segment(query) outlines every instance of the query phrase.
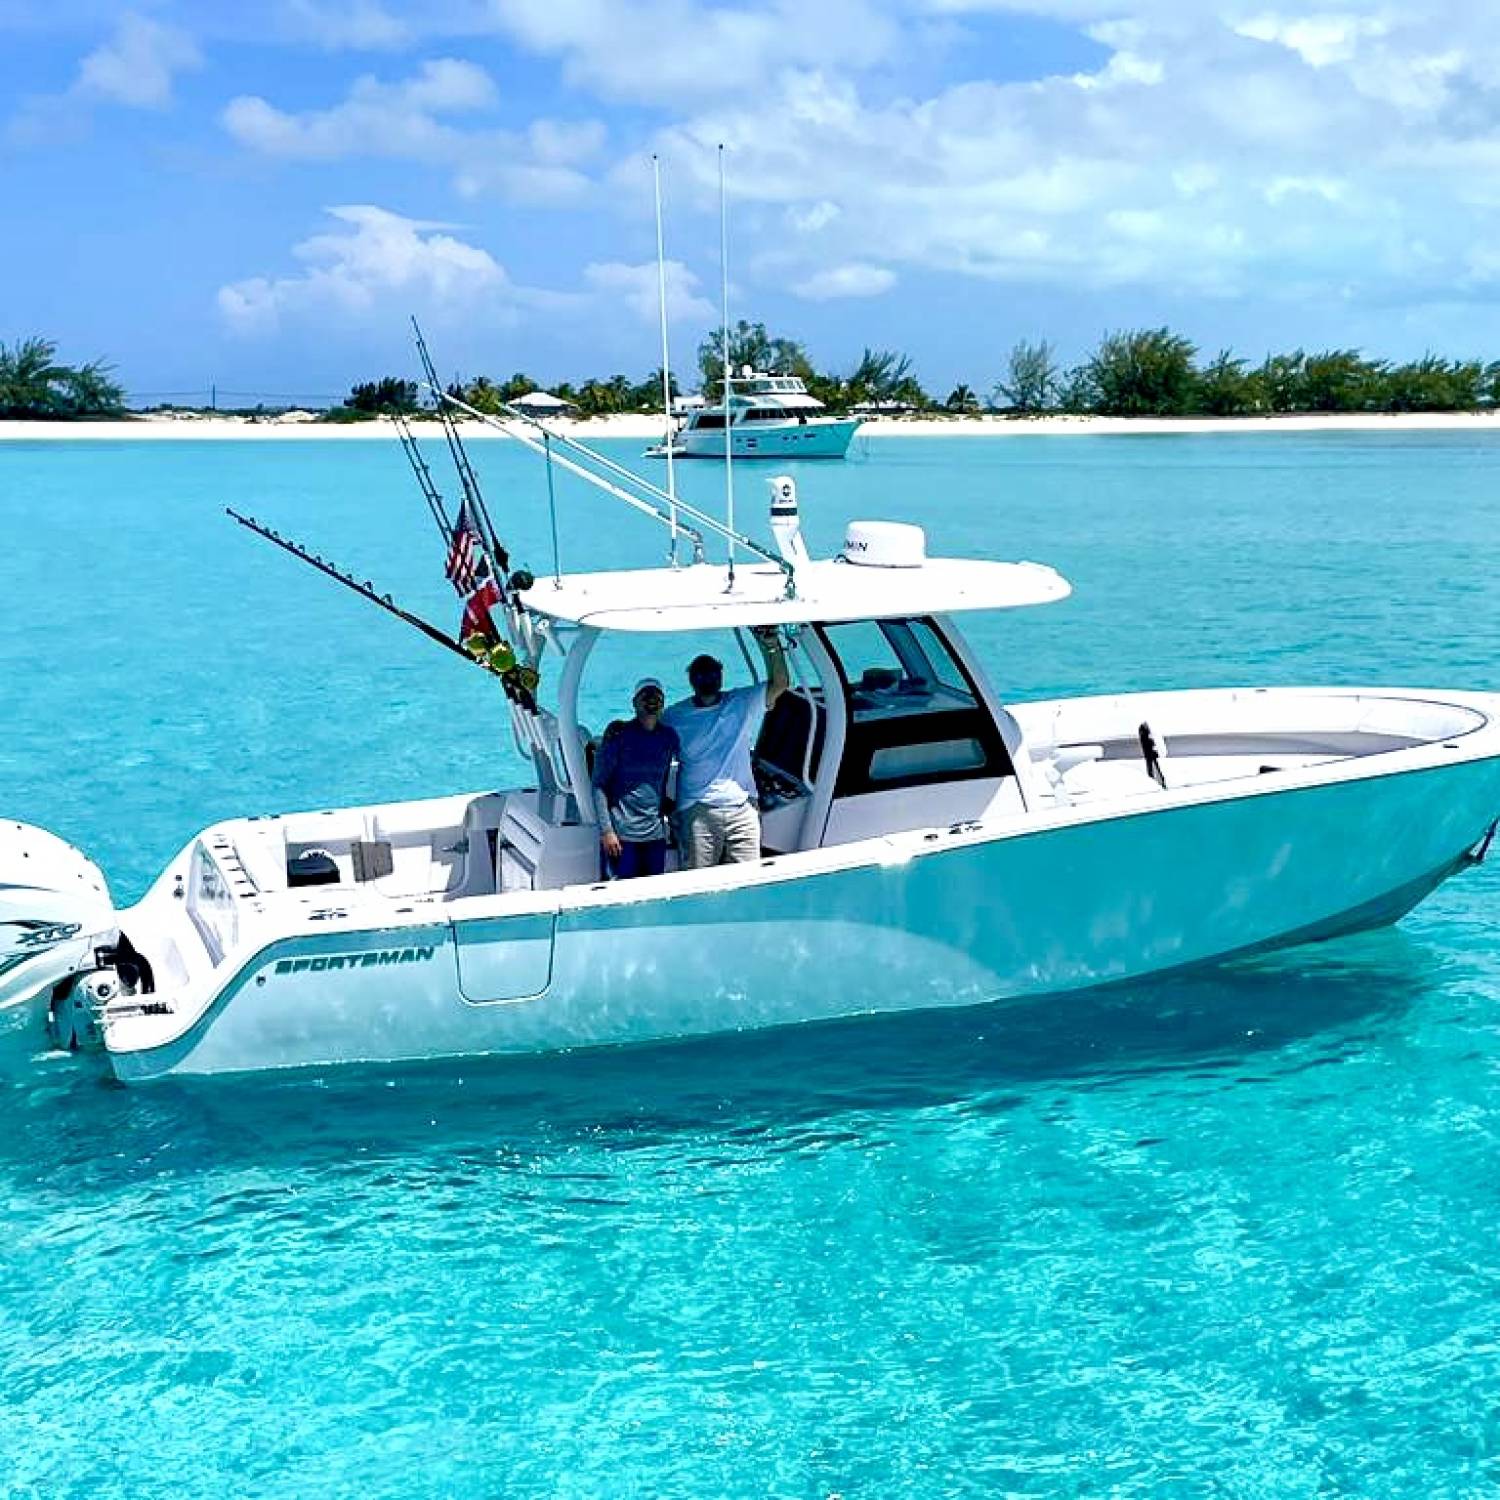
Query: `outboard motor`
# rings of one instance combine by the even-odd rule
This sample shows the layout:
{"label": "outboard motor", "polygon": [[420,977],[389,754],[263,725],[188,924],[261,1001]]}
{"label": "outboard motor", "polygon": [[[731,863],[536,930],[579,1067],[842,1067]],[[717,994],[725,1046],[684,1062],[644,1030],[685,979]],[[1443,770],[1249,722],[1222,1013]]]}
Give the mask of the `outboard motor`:
{"label": "outboard motor", "polygon": [[0,1044],[18,1043],[32,1049],[43,1042],[54,1000],[63,997],[76,975],[96,968],[96,948],[112,948],[119,939],[115,913],[102,872],[78,850],[45,830],[11,821],[0,821]]}

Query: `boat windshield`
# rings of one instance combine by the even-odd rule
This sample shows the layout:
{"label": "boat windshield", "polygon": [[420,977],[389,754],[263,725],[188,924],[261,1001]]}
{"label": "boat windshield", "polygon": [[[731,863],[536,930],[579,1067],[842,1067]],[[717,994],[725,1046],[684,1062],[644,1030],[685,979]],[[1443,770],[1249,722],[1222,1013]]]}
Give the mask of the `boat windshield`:
{"label": "boat windshield", "polygon": [[992,714],[931,619],[915,616],[834,624],[822,627],[822,634],[837,663],[843,682],[848,711],[848,731],[835,796],[850,797],[947,782],[994,778],[1012,774],[1013,768]]}
{"label": "boat windshield", "polygon": [[948,647],[926,618],[857,621],[825,627],[825,634],[838,662],[846,686],[852,718],[856,721],[906,716],[950,709],[971,709],[977,706],[975,695]]}

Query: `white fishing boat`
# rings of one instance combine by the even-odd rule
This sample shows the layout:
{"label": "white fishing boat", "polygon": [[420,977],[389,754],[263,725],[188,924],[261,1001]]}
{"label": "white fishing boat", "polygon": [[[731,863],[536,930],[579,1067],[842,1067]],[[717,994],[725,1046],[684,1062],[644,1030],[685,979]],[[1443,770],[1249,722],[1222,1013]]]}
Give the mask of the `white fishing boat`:
{"label": "white fishing boat", "polygon": [[[24,1049],[60,1045],[102,1058],[120,1080],[610,1046],[921,1008],[993,1004],[1068,993],[1390,923],[1487,849],[1500,808],[1500,694],[1379,688],[1190,690],[1006,704],[960,626],[970,612],[1041,607],[1070,593],[1064,578],[1040,563],[928,556],[922,531],[903,523],[851,522],[839,557],[807,557],[790,479],[773,480],[772,547],[733,530],[597,456],[605,487],[658,517],[700,553],[705,531],[728,539],[748,562],[561,575],[541,587],[509,565],[485,518],[478,531],[496,569],[506,639],[478,645],[506,695],[495,698],[533,771],[527,783],[400,803],[231,819],[193,836],[136,905],[116,912],[101,874],[84,854],[25,824],[0,823],[0,1021]],[[758,861],[603,881],[580,693],[602,637],[744,635],[768,627],[780,634],[793,681],[761,726],[754,756],[764,824]],[[584,447],[547,430],[523,439],[582,470]],[[395,607],[319,560],[316,565],[390,610]]]}
{"label": "white fishing boat", "polygon": [[[747,370],[733,379],[729,401],[689,411],[681,418],[670,439],[672,457],[724,459],[727,441],[734,459],[844,459],[862,418],[829,416],[825,404],[808,393],[800,377]],[[648,449],[648,456],[667,456],[666,443]]]}

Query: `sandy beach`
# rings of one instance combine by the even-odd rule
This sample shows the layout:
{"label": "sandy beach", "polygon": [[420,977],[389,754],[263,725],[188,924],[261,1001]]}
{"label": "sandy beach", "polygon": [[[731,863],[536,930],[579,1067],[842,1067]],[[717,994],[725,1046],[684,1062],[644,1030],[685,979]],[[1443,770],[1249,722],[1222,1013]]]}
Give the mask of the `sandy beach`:
{"label": "sandy beach", "polygon": [[[936,416],[869,420],[860,428],[859,438],[997,437],[1120,435],[1248,434],[1329,431],[1372,432],[1448,431],[1500,433],[1500,412],[1479,413],[1343,414],[1232,418],[1114,418],[1062,415],[1021,419],[997,416],[946,417]],[[385,418],[353,424],[326,424],[307,420],[253,419],[234,417],[167,417],[151,415],[104,422],[0,421],[0,441],[123,440],[369,441],[391,439],[394,428]],[[661,435],[660,418],[628,414],[553,423],[558,431],[583,439],[655,439]],[[470,419],[461,424],[466,438],[501,438],[505,432]]]}

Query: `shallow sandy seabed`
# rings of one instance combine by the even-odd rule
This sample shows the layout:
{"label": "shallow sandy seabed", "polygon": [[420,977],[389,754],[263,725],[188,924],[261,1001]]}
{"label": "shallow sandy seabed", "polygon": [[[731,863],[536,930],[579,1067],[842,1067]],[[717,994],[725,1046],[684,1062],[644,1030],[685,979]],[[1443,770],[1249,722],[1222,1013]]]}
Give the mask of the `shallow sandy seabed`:
{"label": "shallow sandy seabed", "polygon": [[[859,429],[860,438],[974,436],[1016,437],[1050,435],[1158,435],[1332,431],[1500,431],[1500,412],[1482,413],[1346,414],[1213,419],[1112,418],[1065,416],[1019,419],[992,416],[880,419],[868,421]],[[339,440],[390,439],[393,425],[382,419],[350,424],[330,424],[221,417],[195,418],[147,416],[104,422],[56,422],[0,421],[0,441],[11,440]],[[618,438],[653,440],[661,437],[660,419],[639,414],[553,422],[555,430],[583,439]],[[501,437],[501,430],[475,421],[462,423],[465,437]]]}

